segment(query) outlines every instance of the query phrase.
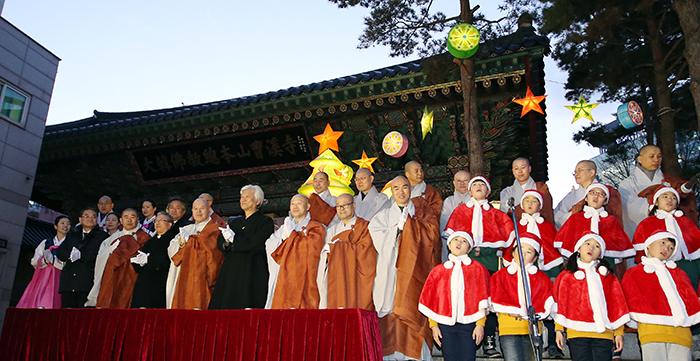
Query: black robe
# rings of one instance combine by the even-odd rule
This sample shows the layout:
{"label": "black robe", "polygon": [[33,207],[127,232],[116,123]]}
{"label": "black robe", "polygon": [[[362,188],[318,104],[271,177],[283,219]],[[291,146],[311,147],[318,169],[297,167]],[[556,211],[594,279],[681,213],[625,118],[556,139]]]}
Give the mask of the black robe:
{"label": "black robe", "polygon": [[179,233],[179,228],[172,227],[169,231],[164,234],[159,238],[155,235],[145,243],[141,251],[149,254],[147,263],[143,266],[137,264],[131,263],[134,269],[138,273],[138,277],[134,286],[131,308],[166,308],[166,283],[171,261],[167,251],[171,240]]}
{"label": "black robe", "polygon": [[233,243],[229,245],[221,234],[218,238],[217,246],[223,252],[225,259],[219,273],[208,309],[230,309],[263,308],[267,298],[267,291],[269,274],[265,248],[265,243],[274,231],[274,224],[271,218],[258,211],[247,218],[243,217],[235,218],[229,222],[229,226],[235,234]]}

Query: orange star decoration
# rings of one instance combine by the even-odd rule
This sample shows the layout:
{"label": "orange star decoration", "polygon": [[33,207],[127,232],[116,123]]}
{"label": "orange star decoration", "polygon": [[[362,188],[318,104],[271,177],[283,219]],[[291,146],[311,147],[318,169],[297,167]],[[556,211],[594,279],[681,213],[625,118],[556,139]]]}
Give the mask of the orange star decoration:
{"label": "orange star decoration", "polygon": [[377,160],[377,156],[372,158],[367,157],[366,153],[363,149],[363,151],[361,159],[353,160],[351,161],[356,164],[361,168],[367,168],[373,173],[374,173],[373,166],[372,168],[372,163]]}
{"label": "orange star decoration", "polygon": [[513,101],[518,104],[522,105],[521,118],[530,111],[533,110],[542,114],[545,114],[539,104],[542,101],[546,98],[546,95],[534,96],[530,88],[528,86],[525,98],[519,99],[514,99]]}
{"label": "orange star decoration", "polygon": [[340,131],[334,131],[331,127],[328,123],[323,133],[318,135],[314,136],[314,139],[320,143],[319,150],[319,154],[323,153],[324,150],[329,149],[336,151],[339,151],[338,145],[337,141],[344,132]]}

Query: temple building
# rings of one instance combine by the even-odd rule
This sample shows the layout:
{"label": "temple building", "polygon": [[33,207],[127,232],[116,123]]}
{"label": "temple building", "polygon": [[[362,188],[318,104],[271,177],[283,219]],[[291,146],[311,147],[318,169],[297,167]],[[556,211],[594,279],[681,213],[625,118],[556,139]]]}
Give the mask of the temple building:
{"label": "temple building", "polygon": [[[143,198],[152,198],[164,209],[166,198],[176,194],[190,200],[205,191],[215,195],[215,211],[223,215],[241,214],[238,203],[240,187],[250,183],[262,186],[268,201],[263,211],[281,216],[287,215],[289,200],[313,171],[309,162],[318,156],[319,144],[312,137],[323,132],[328,123],[335,131],[343,131],[336,154],[341,161],[357,170],[352,160],[361,158],[363,151],[379,160],[373,163],[378,189],[403,170],[405,162],[416,160],[423,164],[426,181],[447,196],[452,194],[452,173],[469,168],[459,71],[450,54],[445,54],[357,74],[256,95],[183,107],[134,112],[109,113],[96,111],[88,118],[47,127],[31,200],[74,216],[82,206],[95,204],[102,194],[111,195],[118,209],[137,206]],[[536,34],[531,26],[521,26],[516,33],[482,43],[476,57],[477,95],[487,173],[497,196],[499,189],[512,183],[511,161],[520,156],[530,157],[535,180],[547,181],[546,116],[532,112],[520,118],[521,107],[511,100],[523,97],[528,86],[536,95],[545,94],[544,58],[549,52],[549,38]],[[382,151],[382,139],[393,130],[405,135],[409,147],[403,157],[393,158]],[[420,118],[426,109],[434,113],[434,129],[423,139],[421,132]]]}

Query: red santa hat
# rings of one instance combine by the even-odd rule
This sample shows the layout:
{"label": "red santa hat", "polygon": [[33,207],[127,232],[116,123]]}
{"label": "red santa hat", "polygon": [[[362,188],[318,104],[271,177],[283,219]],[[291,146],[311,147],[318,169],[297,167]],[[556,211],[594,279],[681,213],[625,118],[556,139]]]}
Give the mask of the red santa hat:
{"label": "red santa hat", "polygon": [[606,244],[602,237],[595,233],[591,232],[587,232],[581,237],[578,240],[571,248],[573,242],[566,242],[563,244],[561,249],[563,254],[568,257],[579,250],[579,249],[587,240],[592,239],[598,242],[601,247],[601,251],[600,258],[603,258],[606,248]]}
{"label": "red santa hat", "polygon": [[474,243],[473,239],[470,234],[464,231],[456,231],[451,234],[448,238],[446,243],[449,247],[450,242],[455,238],[459,236],[460,236],[466,239],[470,246],[470,249],[474,247]]}
{"label": "red santa hat", "polygon": [[[528,244],[532,246],[539,254],[541,251],[541,245],[542,241],[540,237],[532,233],[528,232],[523,232],[519,234],[521,243]],[[517,247],[517,243],[515,239],[515,233],[514,231],[510,233],[509,242],[510,244],[503,253],[502,256],[503,259],[508,262],[512,262],[513,258],[512,251]]]}
{"label": "red santa hat", "polygon": [[663,194],[669,192],[673,193],[676,197],[679,203],[680,203],[680,196],[678,192],[673,188],[667,186],[659,185],[659,188],[655,191],[651,197],[647,197],[648,200],[650,205],[649,206],[649,210],[653,209],[654,206],[659,197]]}
{"label": "red santa hat", "polygon": [[675,241],[676,245],[673,252],[668,259],[670,260],[676,260],[678,253],[680,248],[678,244],[677,237],[671,233],[664,230],[659,229],[651,234],[644,242],[643,245],[644,254],[648,257],[649,256],[647,248],[656,241],[663,239],[672,239]]}
{"label": "red santa hat", "polygon": [[486,178],[482,176],[476,176],[472,178],[471,179],[468,184],[468,189],[470,189],[472,184],[476,181],[480,181],[484,182],[487,186],[489,193],[491,192],[491,188],[490,183],[487,178]]}
{"label": "red santa hat", "polygon": [[603,184],[598,182],[594,182],[589,185],[586,189],[586,197],[592,189],[599,189],[603,190],[606,196],[606,202],[605,200],[606,205],[607,203],[610,198],[610,192],[607,186]]}
{"label": "red santa hat", "polygon": [[526,196],[533,196],[537,198],[540,204],[540,206],[538,210],[539,211],[542,209],[543,205],[543,198],[542,193],[536,190],[532,189],[528,190],[526,190],[521,197],[520,202],[522,208],[522,203]]}

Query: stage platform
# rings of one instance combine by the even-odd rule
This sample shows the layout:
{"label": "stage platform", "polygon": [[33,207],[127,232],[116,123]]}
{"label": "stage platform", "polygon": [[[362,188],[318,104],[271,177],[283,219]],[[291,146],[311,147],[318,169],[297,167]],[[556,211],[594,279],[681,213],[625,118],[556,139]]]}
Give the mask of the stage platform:
{"label": "stage platform", "polygon": [[46,310],[9,308],[7,312],[0,340],[0,359],[7,361],[42,361],[157,360],[208,360],[289,360],[381,360],[381,345],[379,325],[376,313],[357,309],[313,310],[230,310],[216,311],[133,309],[129,310],[109,309],[72,309]]}

